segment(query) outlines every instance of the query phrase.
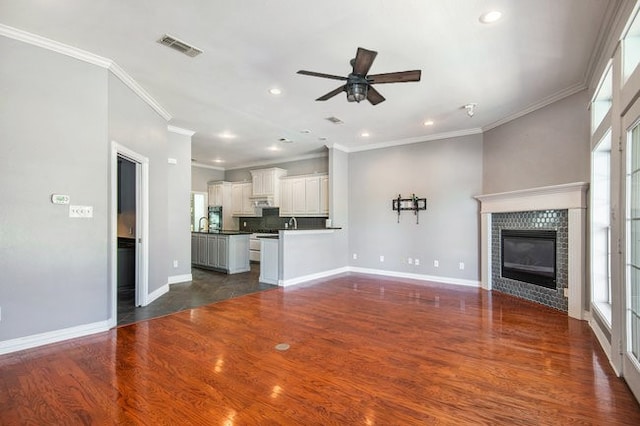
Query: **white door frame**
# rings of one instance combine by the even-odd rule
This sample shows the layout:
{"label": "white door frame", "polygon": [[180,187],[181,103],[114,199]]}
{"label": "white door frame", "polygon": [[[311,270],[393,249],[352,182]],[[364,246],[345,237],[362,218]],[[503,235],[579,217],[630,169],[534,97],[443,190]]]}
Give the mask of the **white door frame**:
{"label": "white door frame", "polygon": [[625,183],[625,274],[624,287],[622,292],[623,296],[623,307],[624,317],[622,335],[623,342],[621,350],[623,352],[622,369],[622,375],[636,398],[640,400],[640,363],[632,356],[632,342],[630,338],[631,331],[630,310],[630,282],[631,276],[629,270],[629,263],[631,240],[629,225],[630,205],[630,197],[631,185],[628,181],[629,169],[629,153],[633,153],[628,149],[630,140],[630,133],[632,129],[640,125],[640,99],[634,102],[622,117],[622,128],[624,144],[627,148],[624,151],[625,157],[624,159],[626,166],[624,167]]}
{"label": "white door frame", "polygon": [[109,328],[117,326],[117,301],[118,297],[117,278],[117,231],[118,227],[117,218],[117,197],[118,193],[117,182],[118,173],[117,169],[118,155],[136,163],[136,281],[135,301],[137,306],[146,306],[148,302],[148,268],[149,248],[148,244],[149,224],[149,162],[148,158],[112,140],[110,157],[111,168],[110,191],[111,202],[110,217],[110,277],[110,313]]}

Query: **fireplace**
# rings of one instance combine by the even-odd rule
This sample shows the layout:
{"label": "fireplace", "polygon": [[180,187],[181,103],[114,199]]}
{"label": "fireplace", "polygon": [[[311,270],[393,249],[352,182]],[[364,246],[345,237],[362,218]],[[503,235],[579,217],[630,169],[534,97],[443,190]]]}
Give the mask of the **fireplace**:
{"label": "fireplace", "polygon": [[502,277],[533,284],[552,289],[556,289],[556,230],[522,230],[502,229],[501,234],[501,273]]}
{"label": "fireplace", "polygon": [[[586,304],[585,300],[586,264],[586,244],[585,240],[587,197],[588,184],[583,182],[576,182],[564,184],[475,196],[481,203],[481,281],[483,289],[500,291],[566,312],[573,318],[584,319]],[[535,231],[554,230],[556,234],[555,267],[555,286],[551,288],[502,276],[501,251],[501,235],[503,230]]]}

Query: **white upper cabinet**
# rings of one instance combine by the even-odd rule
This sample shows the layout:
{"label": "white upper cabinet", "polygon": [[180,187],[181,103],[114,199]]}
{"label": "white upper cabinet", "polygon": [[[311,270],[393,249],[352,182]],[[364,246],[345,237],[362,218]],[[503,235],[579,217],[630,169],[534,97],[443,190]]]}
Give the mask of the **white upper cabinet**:
{"label": "white upper cabinet", "polygon": [[271,168],[267,169],[251,170],[252,180],[252,197],[273,197],[277,207],[277,202],[276,198],[279,198],[280,188],[280,178],[287,175],[287,170],[276,168]]}
{"label": "white upper cabinet", "polygon": [[252,191],[252,183],[248,182],[243,183],[234,183],[231,185],[232,195],[232,214],[235,216],[255,216],[255,208],[251,199]]}
{"label": "white upper cabinet", "polygon": [[286,177],[281,180],[281,195],[280,216],[326,216],[328,213],[328,175],[313,175],[311,176],[306,176]]}

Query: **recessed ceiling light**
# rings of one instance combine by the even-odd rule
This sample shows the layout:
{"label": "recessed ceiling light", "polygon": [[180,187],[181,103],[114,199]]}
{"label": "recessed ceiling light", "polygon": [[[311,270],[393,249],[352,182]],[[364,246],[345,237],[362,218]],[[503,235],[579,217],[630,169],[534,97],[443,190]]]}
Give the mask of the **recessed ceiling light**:
{"label": "recessed ceiling light", "polygon": [[220,136],[218,137],[225,139],[232,139],[236,138],[236,135],[231,133],[227,131],[224,132],[217,135]]}
{"label": "recessed ceiling light", "polygon": [[293,143],[294,141],[287,138],[280,138],[279,141],[283,143]]}
{"label": "recessed ceiling light", "polygon": [[214,159],[213,162],[218,163],[223,163],[226,161],[222,159]]}
{"label": "recessed ceiling light", "polygon": [[267,150],[272,151],[280,151],[281,149],[281,148],[275,145],[268,147]]}
{"label": "recessed ceiling light", "polygon": [[499,11],[495,10],[494,11],[490,11],[483,14],[479,17],[479,21],[482,23],[486,24],[493,23],[501,19],[502,15],[503,14]]}
{"label": "recessed ceiling light", "polygon": [[304,130],[300,130],[300,133],[305,134],[310,134],[311,132],[311,130],[307,129],[302,129]]}
{"label": "recessed ceiling light", "polygon": [[362,137],[366,138],[370,136],[371,135],[367,132],[363,132],[359,135]]}
{"label": "recessed ceiling light", "polygon": [[434,125],[434,121],[432,120],[427,120],[423,123],[425,127],[426,126],[430,126]]}
{"label": "recessed ceiling light", "polygon": [[329,138],[325,137],[319,137],[318,140],[321,141],[325,141]]}
{"label": "recessed ceiling light", "polygon": [[274,87],[269,90],[269,93],[273,95],[280,95],[282,93],[281,89]]}

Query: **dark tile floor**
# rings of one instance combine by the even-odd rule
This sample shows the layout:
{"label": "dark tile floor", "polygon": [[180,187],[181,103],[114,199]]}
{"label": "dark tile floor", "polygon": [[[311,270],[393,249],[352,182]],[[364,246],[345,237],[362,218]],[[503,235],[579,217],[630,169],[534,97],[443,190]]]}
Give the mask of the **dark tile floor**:
{"label": "dark tile floor", "polygon": [[118,296],[118,326],[129,324],[139,321],[162,316],[176,312],[268,289],[277,288],[277,286],[258,282],[259,272],[259,264],[252,263],[250,272],[229,275],[224,273],[195,268],[191,268],[193,281],[170,285],[170,291],[157,299],[147,306],[143,307],[134,307],[134,289],[120,289]]}

